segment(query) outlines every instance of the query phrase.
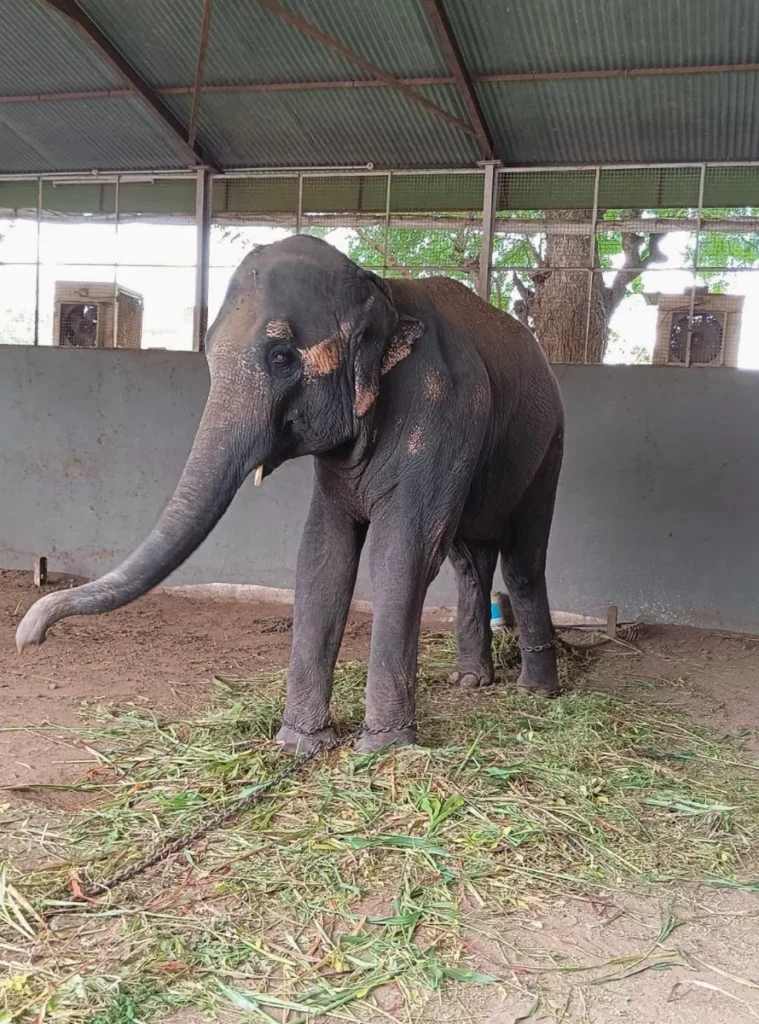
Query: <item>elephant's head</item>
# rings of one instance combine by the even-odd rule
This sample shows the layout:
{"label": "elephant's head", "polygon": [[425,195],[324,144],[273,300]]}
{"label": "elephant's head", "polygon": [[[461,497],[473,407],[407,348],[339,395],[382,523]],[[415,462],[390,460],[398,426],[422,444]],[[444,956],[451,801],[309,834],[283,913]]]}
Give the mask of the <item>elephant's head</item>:
{"label": "elephant's head", "polygon": [[16,632],[18,649],[43,642],[48,628],[63,617],[111,611],[143,595],[181,565],[205,539],[227,509],[242,482],[253,472],[256,483],[287,459],[310,453],[325,453],[357,437],[378,394],[380,376],[407,355],[424,329],[422,323],[398,314],[386,285],[376,276],[362,270],[326,242],[307,236],[295,236],[250,252],[233,276],[221,312],[207,334],[206,348],[211,380],[207,403],[185,468],[173,495],[150,535],[120,566],[94,582],[42,598],[27,613]]}

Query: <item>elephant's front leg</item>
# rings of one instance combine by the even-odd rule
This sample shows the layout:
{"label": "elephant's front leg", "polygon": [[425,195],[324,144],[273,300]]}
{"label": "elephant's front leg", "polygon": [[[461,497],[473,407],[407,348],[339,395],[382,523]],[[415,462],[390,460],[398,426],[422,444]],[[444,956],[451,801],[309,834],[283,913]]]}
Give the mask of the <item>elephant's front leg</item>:
{"label": "elephant's front leg", "polygon": [[316,486],[298,554],[292,648],[288,672],[286,705],[277,740],[288,752],[308,753],[318,745],[332,742],[336,739],[330,717],[330,703],[333,674],[352,598],[366,527],[336,507]]}
{"label": "elephant's front leg", "polygon": [[425,536],[420,528],[418,532],[400,517],[372,524],[369,534],[371,572],[374,617],[367,684],[365,722],[358,749],[362,751],[374,751],[386,746],[414,743],[417,737],[415,690],[421,617],[427,588],[439,569],[443,556],[443,538]]}

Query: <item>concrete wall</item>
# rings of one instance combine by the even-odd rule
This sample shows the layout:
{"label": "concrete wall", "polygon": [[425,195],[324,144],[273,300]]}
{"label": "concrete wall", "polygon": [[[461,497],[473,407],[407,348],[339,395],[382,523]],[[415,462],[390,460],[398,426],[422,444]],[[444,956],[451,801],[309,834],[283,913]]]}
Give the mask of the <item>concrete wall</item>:
{"label": "concrete wall", "polygon": [[[549,585],[554,609],[593,616],[602,615],[605,603],[617,603],[622,617],[759,632],[759,516],[759,462],[756,451],[759,410],[759,374],[729,370],[677,370],[669,367],[557,367],[567,410],[567,450],[549,559]],[[34,553],[48,554],[51,569],[95,576],[117,564],[150,529],[180,474],[202,411],[208,381],[203,357],[187,353],[92,351],[0,347],[0,566],[30,567]],[[259,490],[246,483],[221,525],[171,581],[175,583],[238,582],[292,588],[297,548],[310,494],[312,467],[309,459],[284,465]],[[447,566],[430,591],[430,603],[454,604],[455,584]],[[356,596],[370,597],[366,576],[362,571]]]}

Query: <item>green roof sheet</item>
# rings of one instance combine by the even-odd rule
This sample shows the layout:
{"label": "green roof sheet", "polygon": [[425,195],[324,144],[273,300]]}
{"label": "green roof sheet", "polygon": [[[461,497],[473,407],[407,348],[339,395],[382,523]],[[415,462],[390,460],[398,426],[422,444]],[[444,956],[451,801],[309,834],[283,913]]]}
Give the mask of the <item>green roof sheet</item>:
{"label": "green roof sheet", "polygon": [[[501,160],[510,165],[759,160],[759,28],[759,4],[751,0],[457,0],[443,2]],[[263,0],[214,0],[199,111],[198,142],[221,169],[364,165],[400,168],[474,166],[482,154],[474,137],[392,88],[372,80],[372,71],[348,58],[345,49],[390,75],[411,82],[420,95],[464,122],[469,118],[422,0],[279,0],[287,12],[334,40],[334,46],[312,37],[268,8]],[[119,74],[65,20],[40,0],[0,0],[0,173],[185,169],[192,159],[187,150],[132,96],[125,95]],[[188,124],[204,0],[79,0],[79,6],[186,128]]]}

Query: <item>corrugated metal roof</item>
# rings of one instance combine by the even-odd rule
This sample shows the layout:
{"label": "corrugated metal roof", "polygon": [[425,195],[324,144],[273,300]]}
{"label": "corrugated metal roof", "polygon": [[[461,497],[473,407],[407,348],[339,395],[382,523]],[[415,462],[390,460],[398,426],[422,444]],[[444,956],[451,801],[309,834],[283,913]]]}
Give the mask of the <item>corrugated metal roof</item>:
{"label": "corrugated metal roof", "polygon": [[[476,84],[499,155],[507,164],[759,159],[758,100],[759,74],[749,71],[694,75]],[[759,3],[752,0],[461,0],[443,0],[470,70],[475,75],[551,73],[743,63],[759,60]],[[389,88],[360,88],[203,94],[200,107],[199,139],[220,166],[307,166],[373,162],[379,166],[449,166],[474,164],[481,154],[472,137]],[[186,167],[188,152],[135,101],[115,99],[0,103],[0,173],[21,171],[157,169]],[[362,81],[369,76],[347,59],[283,21],[256,0],[215,0],[206,63],[205,83],[222,87],[255,84]],[[0,96],[113,89],[122,82],[65,21],[37,0],[0,0]],[[279,0],[288,9],[393,76],[449,79],[449,69],[419,0]],[[204,0],[78,0],[85,11],[151,87],[192,86]],[[448,84],[421,86],[418,91],[462,120],[468,119],[457,88]],[[191,103],[189,95],[169,95],[163,101],[187,125]]]}
{"label": "corrugated metal roof", "polygon": [[286,0],[286,6],[305,20],[317,25],[344,45],[396,77],[446,76],[450,74],[419,0],[383,0],[379,3],[374,0]]}
{"label": "corrugated metal roof", "polygon": [[76,0],[79,4],[110,40],[116,44],[120,52],[153,87],[192,83],[195,67],[203,5],[203,0],[116,0]]}
{"label": "corrugated metal roof", "polygon": [[[367,77],[354,66],[278,18],[253,0],[214,0],[208,44],[204,80],[209,84],[234,84],[243,82],[344,80]],[[118,41],[119,50],[153,87],[193,84],[198,47],[203,0],[110,0],[81,0],[81,5],[110,38]]]}
{"label": "corrugated metal roof", "polygon": [[18,95],[22,94],[111,88],[120,82],[88,45],[59,17],[39,3],[28,0],[0,0],[0,95]]}
{"label": "corrugated metal roof", "polygon": [[496,145],[506,162],[525,164],[550,164],[753,160],[759,153],[759,73],[726,73],[713,76],[698,76],[494,84],[479,87],[486,115],[495,127]]}
{"label": "corrugated metal roof", "polygon": [[167,137],[138,100],[129,98],[17,104],[0,104],[0,158],[5,173],[31,173],[50,168],[60,171],[116,170],[171,169],[186,167],[188,160],[183,149]]}
{"label": "corrugated metal roof", "polygon": [[[341,166],[374,163],[378,166],[467,166],[478,160],[476,141],[390,89],[341,90],[336,97],[332,90],[206,95],[201,108],[199,138],[225,167]],[[451,87],[424,87],[426,96],[441,105],[458,102],[456,96],[440,95]],[[190,97],[167,97],[172,110],[183,119],[189,116]]]}
{"label": "corrugated metal roof", "polygon": [[446,8],[472,74],[524,73],[558,71],[746,63],[757,61],[759,52],[759,4],[754,0],[634,0],[510,0],[447,0]]}
{"label": "corrugated metal roof", "polygon": [[[210,84],[235,84],[243,82],[296,82],[363,79],[367,77],[360,69],[301,32],[278,19],[275,15],[255,2],[240,3],[236,0],[215,0],[206,65],[206,81]],[[306,15],[308,20],[313,21],[313,16]]]}

